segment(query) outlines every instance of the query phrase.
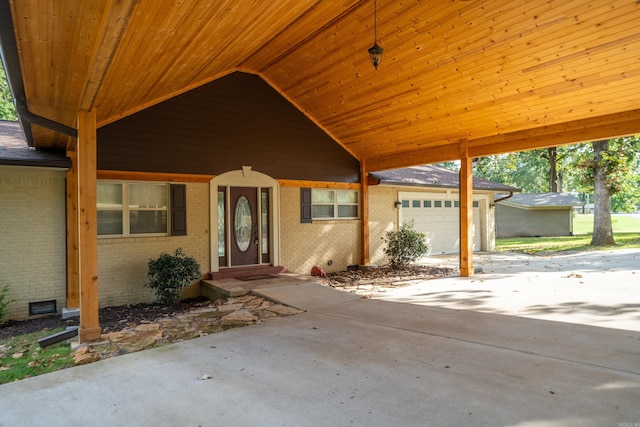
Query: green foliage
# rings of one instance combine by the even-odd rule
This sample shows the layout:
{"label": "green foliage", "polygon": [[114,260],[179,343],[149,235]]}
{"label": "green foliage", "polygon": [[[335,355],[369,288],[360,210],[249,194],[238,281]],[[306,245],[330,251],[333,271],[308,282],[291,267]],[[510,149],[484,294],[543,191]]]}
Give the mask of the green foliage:
{"label": "green foliage", "polygon": [[612,212],[631,212],[637,210],[640,206],[640,136],[633,137],[617,138],[609,140],[606,151],[602,151],[600,160],[596,160],[593,150],[581,150],[578,155],[574,157],[573,163],[577,179],[577,191],[593,192],[595,167],[598,166],[606,170],[605,184],[612,196]]}
{"label": "green foliage", "polygon": [[425,234],[414,230],[412,222],[402,224],[400,230],[387,232],[384,239],[386,244],[384,251],[388,258],[392,269],[399,269],[405,267],[420,257],[428,254],[428,246],[425,240]]}
{"label": "green foliage", "polygon": [[564,236],[546,237],[530,237],[502,238],[496,239],[496,251],[520,252],[531,254],[544,254],[567,251],[591,251],[600,249],[605,250],[630,249],[635,249],[640,248],[640,233],[614,233],[614,237],[616,242],[616,246],[597,247],[591,246],[591,235]]}
{"label": "green foliage", "polygon": [[150,259],[148,263],[148,275],[149,282],[147,286],[153,289],[159,301],[164,304],[169,305],[176,304],[180,298],[180,292],[182,288],[188,285],[194,280],[201,278],[200,266],[194,258],[187,256],[183,253],[181,248],[178,248],[173,255],[162,253],[158,259]]}
{"label": "green foliage", "polygon": [[0,325],[4,322],[4,318],[6,314],[6,307],[11,303],[15,301],[16,300],[8,300],[7,295],[10,289],[9,286],[4,286],[0,292]]}
{"label": "green foliage", "polygon": [[6,77],[5,71],[0,61],[0,120],[17,121],[17,116],[13,102],[11,93]]}

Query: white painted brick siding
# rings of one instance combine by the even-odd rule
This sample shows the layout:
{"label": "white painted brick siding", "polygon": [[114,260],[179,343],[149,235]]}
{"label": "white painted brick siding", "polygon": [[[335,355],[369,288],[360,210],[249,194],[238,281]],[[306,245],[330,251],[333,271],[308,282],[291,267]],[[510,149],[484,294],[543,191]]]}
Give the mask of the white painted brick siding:
{"label": "white painted brick siding", "polygon": [[38,168],[18,167],[0,167],[0,288],[7,285],[11,288],[7,300],[16,300],[7,307],[6,319],[21,319],[28,318],[28,303],[56,299],[59,313],[66,302],[66,275],[65,172]]}

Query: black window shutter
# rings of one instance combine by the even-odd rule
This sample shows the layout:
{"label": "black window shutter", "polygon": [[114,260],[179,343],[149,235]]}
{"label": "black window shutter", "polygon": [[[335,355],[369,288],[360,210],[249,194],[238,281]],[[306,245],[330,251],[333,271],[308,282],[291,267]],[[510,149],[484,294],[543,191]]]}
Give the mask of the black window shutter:
{"label": "black window shutter", "polygon": [[183,236],[187,235],[186,220],[186,184],[170,184],[171,196],[171,236]]}
{"label": "black window shutter", "polygon": [[311,188],[301,188],[300,197],[301,195],[301,223],[312,223],[312,215],[311,192]]}

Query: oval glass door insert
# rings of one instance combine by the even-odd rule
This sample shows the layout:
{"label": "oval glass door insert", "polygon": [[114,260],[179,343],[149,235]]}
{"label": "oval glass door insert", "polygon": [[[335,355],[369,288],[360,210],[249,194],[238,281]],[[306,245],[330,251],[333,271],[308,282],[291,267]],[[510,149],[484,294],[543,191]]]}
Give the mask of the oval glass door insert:
{"label": "oval glass door insert", "polygon": [[248,200],[245,196],[241,196],[236,203],[234,224],[236,245],[241,252],[247,251],[251,240],[252,218],[250,205]]}

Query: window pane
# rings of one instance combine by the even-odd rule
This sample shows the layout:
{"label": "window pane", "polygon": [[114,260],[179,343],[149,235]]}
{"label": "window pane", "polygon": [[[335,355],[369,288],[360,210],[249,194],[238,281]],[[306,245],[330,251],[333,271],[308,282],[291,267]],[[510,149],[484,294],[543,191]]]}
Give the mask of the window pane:
{"label": "window pane", "polygon": [[454,206],[455,208],[459,208],[459,201],[454,201]]}
{"label": "window pane", "polygon": [[167,210],[137,210],[135,211],[130,211],[130,234],[136,234],[161,233],[167,233]]}
{"label": "window pane", "polygon": [[167,208],[168,195],[167,186],[160,184],[129,184],[129,206],[132,208]]}
{"label": "window pane", "polygon": [[413,200],[412,203],[412,207],[415,208],[419,208],[420,206],[420,201],[418,200]]}
{"label": "window pane", "polygon": [[98,183],[97,188],[97,209],[108,208],[120,208],[122,205],[122,184],[102,183]]}
{"label": "window pane", "polygon": [[218,191],[218,256],[221,257],[225,256],[225,192]]}
{"label": "window pane", "polygon": [[98,235],[122,235],[123,233],[122,210],[111,210],[101,211],[97,211],[98,231]]}
{"label": "window pane", "polygon": [[314,205],[312,208],[312,217],[315,218],[333,218],[334,216],[334,206],[332,205]]}
{"label": "window pane", "polygon": [[269,209],[269,193],[263,190],[261,193],[261,224],[262,250],[262,254],[266,254],[269,253],[269,223],[268,219]]}
{"label": "window pane", "polygon": [[312,204],[330,204],[334,203],[334,190],[330,190],[312,189]]}
{"label": "window pane", "polygon": [[410,205],[408,200],[402,200],[402,207],[405,208],[409,208]]}
{"label": "window pane", "polygon": [[423,207],[427,208],[431,208],[432,207],[432,203],[431,200],[427,200],[423,201]]}
{"label": "window pane", "polygon": [[445,201],[445,207],[448,208],[452,207],[452,205],[451,201]]}
{"label": "window pane", "polygon": [[434,201],[434,207],[438,208],[442,207],[442,201]]}
{"label": "window pane", "polygon": [[344,204],[351,203],[355,204],[358,203],[358,192],[356,191],[339,191],[337,194],[338,200],[338,204]]}
{"label": "window pane", "polygon": [[339,205],[338,208],[338,217],[343,218],[355,218],[358,216],[357,205]]}
{"label": "window pane", "polygon": [[478,208],[479,206],[479,202],[477,201],[473,201],[473,206],[474,208]]}

